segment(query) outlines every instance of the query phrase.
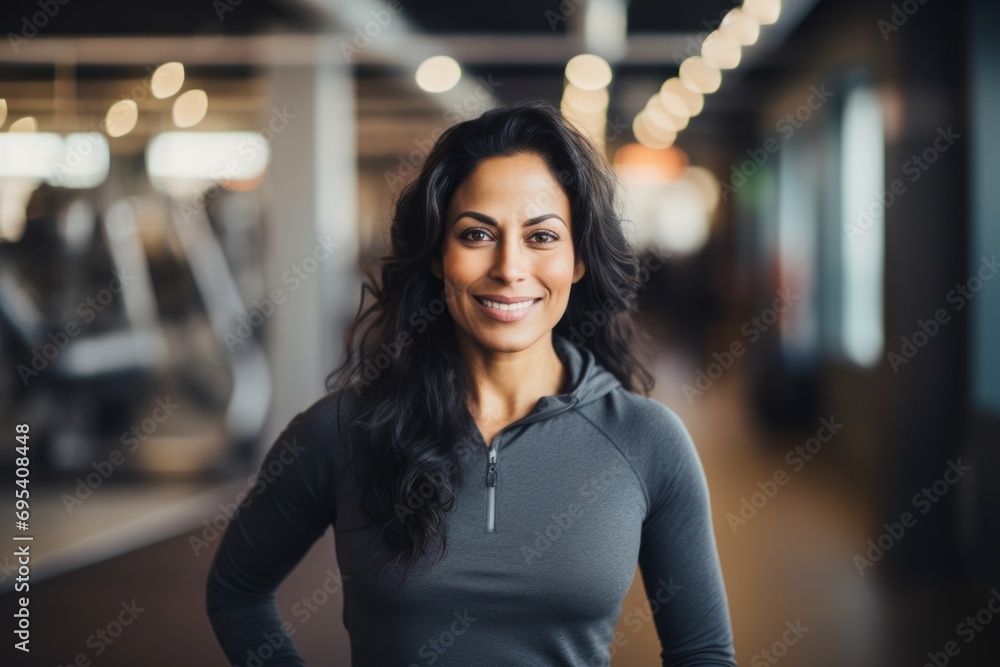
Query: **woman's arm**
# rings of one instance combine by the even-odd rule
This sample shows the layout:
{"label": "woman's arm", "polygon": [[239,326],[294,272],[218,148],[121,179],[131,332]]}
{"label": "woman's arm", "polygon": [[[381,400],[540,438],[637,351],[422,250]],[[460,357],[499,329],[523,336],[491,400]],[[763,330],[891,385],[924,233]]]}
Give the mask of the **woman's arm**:
{"label": "woman's arm", "polygon": [[649,491],[651,507],[643,526],[639,562],[662,648],[661,663],[673,667],[717,666],[735,667],[732,632],[727,599],[713,531],[708,488],[702,465],[686,427],[674,413],[668,412],[668,428],[659,436],[668,438],[659,471],[652,476]]}
{"label": "woman's arm", "polygon": [[226,530],[211,567],[207,582],[206,609],[218,642],[232,665],[306,666],[289,635],[284,632],[275,597],[277,587],[335,519],[332,483],[334,475],[330,441],[336,434],[323,417],[320,403],[293,417],[273,444],[244,494],[234,499],[241,508]]}

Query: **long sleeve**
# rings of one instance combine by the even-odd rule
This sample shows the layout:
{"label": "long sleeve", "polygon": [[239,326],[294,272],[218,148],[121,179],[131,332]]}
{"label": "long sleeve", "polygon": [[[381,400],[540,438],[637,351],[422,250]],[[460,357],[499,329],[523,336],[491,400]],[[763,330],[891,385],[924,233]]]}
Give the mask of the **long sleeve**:
{"label": "long sleeve", "polygon": [[676,414],[667,411],[667,429],[660,434],[660,463],[649,481],[650,509],[643,526],[639,559],[644,585],[654,616],[656,629],[662,646],[660,657],[663,665],[673,667],[717,666],[735,667],[732,631],[727,599],[712,524],[708,486],[702,465],[688,431]]}
{"label": "long sleeve", "polygon": [[290,636],[282,630],[283,621],[277,608],[275,590],[335,519],[333,484],[334,474],[330,440],[334,435],[318,405],[294,416],[272,445],[244,494],[235,499],[240,508],[225,532],[207,578],[206,609],[219,644],[232,665],[291,666],[304,667],[305,663]]}

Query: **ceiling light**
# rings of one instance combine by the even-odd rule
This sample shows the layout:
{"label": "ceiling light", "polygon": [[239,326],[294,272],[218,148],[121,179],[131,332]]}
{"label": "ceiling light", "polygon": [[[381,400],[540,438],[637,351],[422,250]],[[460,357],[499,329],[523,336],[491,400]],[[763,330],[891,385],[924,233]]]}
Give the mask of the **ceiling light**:
{"label": "ceiling light", "polygon": [[679,69],[679,77],[684,87],[696,93],[707,94],[717,91],[721,84],[721,73],[719,69],[707,63],[699,56],[691,56],[682,62]]}
{"label": "ceiling light", "polygon": [[690,118],[685,114],[681,115],[673,114],[665,107],[662,99],[659,94],[655,94],[650,98],[645,107],[647,113],[648,121],[665,130],[677,132],[687,127]]}
{"label": "ceiling light", "polygon": [[174,102],[172,115],[175,125],[182,128],[194,126],[203,120],[207,112],[208,104],[207,94],[202,90],[195,89],[187,91],[179,96]]}
{"label": "ceiling light", "polygon": [[131,99],[123,99],[113,104],[109,109],[105,118],[105,130],[110,137],[120,137],[126,135],[134,129],[137,123],[138,115],[137,103]]}
{"label": "ceiling light", "polygon": [[776,22],[780,14],[781,8],[781,4],[780,0],[745,0],[743,7],[743,12],[748,14],[756,20],[760,25],[768,25]]}
{"label": "ceiling light", "polygon": [[439,93],[447,91],[455,87],[459,81],[462,73],[460,65],[455,59],[445,55],[438,55],[426,59],[418,66],[415,76],[417,85],[423,90],[430,93]]}
{"label": "ceiling light", "polygon": [[18,119],[20,120],[13,122],[8,131],[11,132],[37,132],[37,123],[36,118],[29,116]]}
{"label": "ceiling light", "polygon": [[607,87],[610,83],[612,78],[612,71],[610,66],[602,57],[591,54],[581,54],[570,59],[565,69],[565,75],[569,82],[585,90],[595,90]]}
{"label": "ceiling light", "polygon": [[733,69],[739,65],[741,57],[741,47],[735,38],[723,31],[717,30],[708,35],[701,46],[701,55],[707,63],[721,69]]}
{"label": "ceiling light", "polygon": [[[674,77],[671,79],[667,79],[660,88],[660,97],[679,99],[686,109],[685,116],[697,116],[705,106],[705,98],[701,93],[697,93],[684,85],[679,78]],[[669,110],[670,106],[668,102],[666,105]],[[669,99],[664,99],[665,104]]]}
{"label": "ceiling light", "polygon": [[161,65],[155,70],[151,78],[151,87],[154,97],[161,99],[170,97],[178,92],[182,86],[185,78],[185,73],[183,65],[179,62],[169,62]]}
{"label": "ceiling light", "polygon": [[673,139],[664,133],[660,136],[650,130],[645,118],[646,111],[640,111],[636,116],[632,124],[633,133],[637,141],[648,148],[657,149],[661,149],[669,147],[673,143]]}
{"label": "ceiling light", "polygon": [[760,31],[760,25],[755,18],[739,8],[735,8],[726,14],[721,23],[720,29],[734,38],[737,43],[743,46],[749,46],[754,44],[758,40]]}

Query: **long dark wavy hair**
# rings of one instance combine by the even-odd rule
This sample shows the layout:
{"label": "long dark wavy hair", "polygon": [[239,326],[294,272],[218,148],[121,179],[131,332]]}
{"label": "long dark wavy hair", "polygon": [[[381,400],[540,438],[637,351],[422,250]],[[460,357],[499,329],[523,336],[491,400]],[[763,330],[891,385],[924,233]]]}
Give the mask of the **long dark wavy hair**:
{"label": "long dark wavy hair", "polygon": [[439,546],[431,565],[443,557],[447,542],[443,513],[452,508],[462,483],[458,473],[457,446],[471,418],[466,401],[468,388],[452,319],[446,307],[444,282],[432,275],[431,258],[440,257],[446,229],[445,214],[455,190],[484,159],[530,153],[543,159],[570,199],[574,250],[585,262],[586,273],[572,288],[565,314],[552,331],[569,336],[591,320],[586,313],[601,312],[607,319],[583,343],[628,391],[649,395],[655,383],[637,346],[637,297],[640,284],[640,261],[622,229],[616,175],[593,143],[565,120],[559,111],[545,102],[529,102],[487,110],[479,117],[450,126],[438,139],[419,171],[397,196],[390,232],[390,251],[362,267],[365,274],[358,311],[344,338],[345,360],[325,378],[327,390],[356,392],[349,433],[354,497],[372,522],[384,524],[379,534],[393,557],[386,567],[403,559],[407,565],[403,581],[436,540]]}

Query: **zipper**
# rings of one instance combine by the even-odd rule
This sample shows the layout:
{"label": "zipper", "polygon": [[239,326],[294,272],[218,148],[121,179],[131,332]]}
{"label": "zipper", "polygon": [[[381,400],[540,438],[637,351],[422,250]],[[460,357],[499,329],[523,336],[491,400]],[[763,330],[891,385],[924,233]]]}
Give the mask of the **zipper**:
{"label": "zipper", "polygon": [[573,396],[564,404],[560,408],[527,416],[505,427],[498,432],[488,450],[486,482],[487,490],[487,510],[486,533],[495,533],[496,503],[496,491],[498,479],[498,468],[497,463],[498,449],[501,439],[501,435],[509,428],[533,422],[543,418],[553,416],[569,409],[576,405],[579,397]]}
{"label": "zipper", "polygon": [[497,483],[497,454],[498,438],[495,438],[489,451],[486,482],[487,486],[487,519],[486,532],[491,533],[495,532],[495,495]]}

